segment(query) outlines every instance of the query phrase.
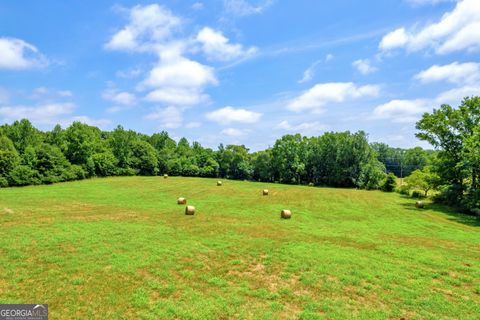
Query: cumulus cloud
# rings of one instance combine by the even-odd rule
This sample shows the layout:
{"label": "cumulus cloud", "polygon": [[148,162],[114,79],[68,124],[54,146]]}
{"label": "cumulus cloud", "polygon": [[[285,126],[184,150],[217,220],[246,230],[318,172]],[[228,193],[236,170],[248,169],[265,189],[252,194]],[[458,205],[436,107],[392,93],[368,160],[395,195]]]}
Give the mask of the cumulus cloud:
{"label": "cumulus cloud", "polygon": [[147,6],[136,5],[128,11],[129,17],[129,21],[127,25],[112,36],[108,43],[106,43],[105,48],[111,50],[138,51],[142,51],[157,50],[156,45],[163,43],[170,39],[173,31],[181,26],[182,20],[176,16],[169,10],[158,4],[145,5]]}
{"label": "cumulus cloud", "polygon": [[288,103],[287,108],[297,112],[310,110],[316,113],[319,113],[323,111],[324,107],[331,103],[340,103],[366,97],[374,97],[378,95],[380,90],[379,86],[373,85],[358,86],[355,84],[350,82],[328,83],[318,84],[313,87],[292,100]]}
{"label": "cumulus cloud", "polygon": [[361,74],[366,75],[370,74],[378,70],[377,69],[377,68],[371,65],[371,63],[369,59],[361,59],[354,61],[352,64]]}
{"label": "cumulus cloud", "polygon": [[373,109],[372,119],[384,119],[399,123],[412,123],[419,120],[424,112],[429,112],[443,104],[449,104],[455,106],[459,104],[465,97],[469,96],[478,95],[480,91],[480,85],[469,85],[448,90],[441,93],[434,98],[428,99],[414,99],[392,100]]}
{"label": "cumulus cloud", "polygon": [[243,123],[254,123],[260,120],[262,114],[260,113],[239,108],[235,108],[228,106],[223,108],[210,112],[206,114],[206,118],[212,121],[222,124],[227,125],[234,122]]}
{"label": "cumulus cloud", "polygon": [[153,89],[146,97],[147,101],[157,102],[185,106],[195,105],[208,100],[208,95],[203,93],[204,89],[207,85],[216,85],[218,82],[215,76],[213,68],[201,64],[197,62],[179,55],[166,58],[160,61],[150,72],[147,78],[142,82],[140,87]]}
{"label": "cumulus cloud", "polygon": [[240,58],[244,58],[252,55],[258,50],[253,47],[246,49],[240,44],[231,44],[228,39],[220,32],[207,27],[202,28],[197,35],[196,40],[201,43],[202,49],[208,59],[215,60],[226,61]]}
{"label": "cumulus cloud", "polygon": [[412,52],[427,49],[431,49],[438,54],[445,54],[458,51],[477,52],[480,48],[480,2],[477,0],[463,0],[458,2],[453,10],[444,14],[438,22],[432,23],[420,28],[413,27],[407,31],[404,26],[384,36],[379,45],[381,50],[387,51],[404,47],[407,51]]}
{"label": "cumulus cloud", "polygon": [[428,111],[432,108],[431,101],[424,99],[418,99],[414,100],[392,100],[384,104],[382,104],[376,107],[373,112],[373,119],[388,119],[394,122],[403,123],[414,122],[419,119],[420,115]]}
{"label": "cumulus cloud", "polygon": [[158,108],[154,109],[151,113],[144,117],[146,120],[157,121],[162,129],[163,128],[174,129],[179,127],[182,125],[183,119],[181,111],[177,108],[173,106],[170,106],[166,108]]}
{"label": "cumulus cloud", "polygon": [[46,66],[48,63],[47,59],[42,55],[36,47],[22,40],[14,38],[0,38],[0,69],[26,69]]}
{"label": "cumulus cloud", "polygon": [[234,128],[226,128],[228,129],[224,129],[219,133],[222,135],[232,137],[236,137],[236,138],[244,136],[247,134],[247,131]]}
{"label": "cumulus cloud", "polygon": [[[223,61],[243,58],[255,52],[254,48],[245,48],[240,44],[233,44],[221,33],[210,28],[204,28],[192,37],[179,36],[178,30],[184,26],[184,20],[176,16],[169,10],[157,4],[144,6],[138,5],[129,10],[129,20],[126,26],[116,33],[105,46],[107,49],[118,50],[155,53],[158,57],[158,61],[150,71],[146,72],[146,77],[137,85],[136,89],[144,94],[144,101],[159,103],[181,107],[191,106],[209,102],[209,96],[204,92],[208,86],[218,84],[214,68],[196,61],[191,56],[197,54],[201,51],[210,59]],[[117,74],[123,77],[138,76],[141,72],[137,68],[130,71]],[[110,100],[122,98],[128,99],[127,95],[123,93],[123,97],[109,96]]]}
{"label": "cumulus cloud", "polygon": [[480,83],[475,85],[468,85],[458,88],[454,88],[441,93],[437,96],[435,100],[435,104],[438,105],[445,104],[456,105],[466,97],[477,96],[480,94]]}
{"label": "cumulus cloud", "polygon": [[428,83],[440,81],[446,81],[452,83],[461,84],[465,84],[480,83],[480,63],[476,63],[472,62],[464,63],[453,62],[453,63],[446,65],[434,65],[429,68],[418,73],[415,78],[419,80],[423,83]]}
{"label": "cumulus cloud", "polygon": [[102,94],[102,98],[106,100],[110,101],[114,103],[126,106],[131,106],[135,104],[136,104],[136,98],[134,94],[124,91],[120,91],[114,88],[107,88]]}

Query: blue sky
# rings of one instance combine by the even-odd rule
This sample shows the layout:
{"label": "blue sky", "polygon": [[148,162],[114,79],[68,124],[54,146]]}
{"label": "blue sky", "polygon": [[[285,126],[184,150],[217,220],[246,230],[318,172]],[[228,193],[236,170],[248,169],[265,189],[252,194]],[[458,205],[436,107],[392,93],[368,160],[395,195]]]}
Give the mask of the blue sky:
{"label": "blue sky", "polygon": [[214,148],[221,142],[245,144],[253,150],[266,148],[282,135],[297,132],[308,136],[321,134],[326,131],[365,130],[373,141],[381,141],[397,147],[427,146],[414,137],[415,123],[424,111],[429,111],[443,103],[457,105],[463,96],[480,95],[480,2],[476,0],[440,0],[310,1],[253,0],[179,1],[84,1],[3,0],[0,4],[0,123],[9,122],[26,117],[41,129],[50,129],[57,123],[67,126],[73,121],[82,121],[109,130],[120,124],[126,128],[149,134],[166,129],[174,138],[186,137]]}

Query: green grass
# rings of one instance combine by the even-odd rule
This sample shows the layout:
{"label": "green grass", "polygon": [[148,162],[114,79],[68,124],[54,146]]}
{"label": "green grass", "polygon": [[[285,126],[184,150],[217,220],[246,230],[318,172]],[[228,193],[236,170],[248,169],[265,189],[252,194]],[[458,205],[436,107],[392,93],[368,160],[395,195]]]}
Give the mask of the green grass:
{"label": "green grass", "polygon": [[[477,220],[430,204],[423,210],[415,209],[413,200],[394,193],[281,185],[226,180],[220,188],[214,179],[146,177],[122,177],[90,180],[44,186],[0,189],[0,303],[48,303],[51,319],[323,319],[478,319],[480,311],[480,227]],[[184,207],[176,204],[177,196],[183,196],[198,210],[194,216],[184,216]],[[292,211],[292,220],[280,220],[280,212],[284,207]],[[270,189],[270,196],[260,195],[263,188]]]}

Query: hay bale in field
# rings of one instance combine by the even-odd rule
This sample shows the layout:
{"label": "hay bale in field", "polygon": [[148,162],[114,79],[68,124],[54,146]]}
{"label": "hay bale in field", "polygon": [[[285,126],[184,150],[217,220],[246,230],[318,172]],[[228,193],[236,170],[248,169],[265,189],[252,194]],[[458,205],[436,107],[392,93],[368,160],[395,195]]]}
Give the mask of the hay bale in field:
{"label": "hay bale in field", "polygon": [[264,189],[263,191],[263,195],[266,196],[269,194],[269,190],[268,189]]}
{"label": "hay bale in field", "polygon": [[164,174],[163,176],[165,180],[166,179],[168,178],[168,174]]}
{"label": "hay bale in field", "polygon": [[222,181],[217,181],[217,186],[222,186],[223,182],[222,184]]}
{"label": "hay bale in field", "polygon": [[180,196],[177,200],[177,204],[183,204],[183,205],[187,203],[187,200],[185,198],[181,197]]}
{"label": "hay bale in field", "polygon": [[308,185],[308,186],[313,187],[314,185],[313,181],[312,183],[311,181]]}
{"label": "hay bale in field", "polygon": [[420,209],[423,208],[424,208],[424,203],[421,201],[417,201],[415,205],[415,207]]}
{"label": "hay bale in field", "polygon": [[290,219],[291,217],[291,212],[292,211],[288,210],[285,209],[281,211],[281,218],[284,219]]}
{"label": "hay bale in field", "polygon": [[195,207],[193,206],[186,206],[185,210],[185,214],[188,215],[194,215],[195,211]]}

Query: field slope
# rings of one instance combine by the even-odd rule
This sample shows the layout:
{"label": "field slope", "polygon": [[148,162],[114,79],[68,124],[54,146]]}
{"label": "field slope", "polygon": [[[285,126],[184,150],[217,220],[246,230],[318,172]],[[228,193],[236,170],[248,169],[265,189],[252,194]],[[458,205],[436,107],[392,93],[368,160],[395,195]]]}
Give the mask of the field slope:
{"label": "field slope", "polygon": [[[291,186],[226,180],[220,188],[213,179],[144,177],[120,177],[32,187],[0,189],[0,303],[48,303],[51,319],[232,319],[402,319],[478,319],[480,313],[480,226],[475,219],[429,205],[423,210],[415,209],[413,200],[398,195],[371,191]],[[183,196],[198,209],[195,216],[184,216],[184,207],[176,204],[177,196]],[[292,220],[281,220],[279,213],[282,208],[291,209]],[[269,197],[260,195],[263,188],[271,190]]]}

